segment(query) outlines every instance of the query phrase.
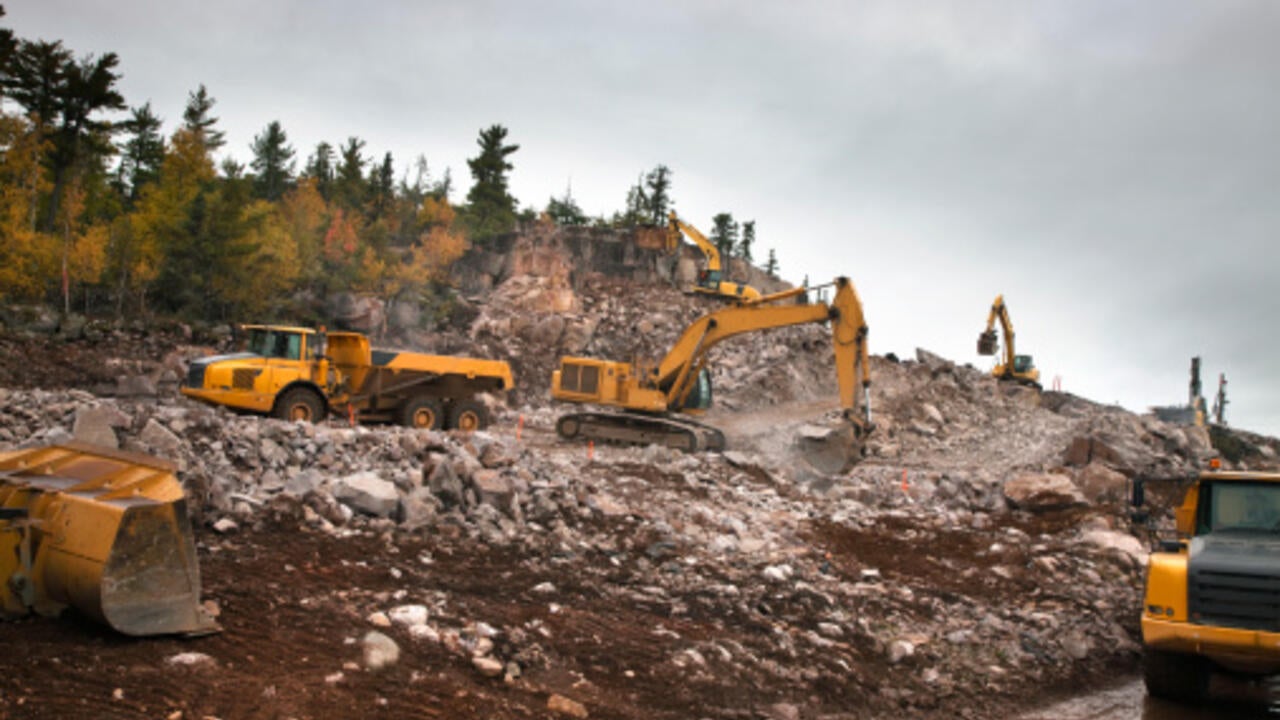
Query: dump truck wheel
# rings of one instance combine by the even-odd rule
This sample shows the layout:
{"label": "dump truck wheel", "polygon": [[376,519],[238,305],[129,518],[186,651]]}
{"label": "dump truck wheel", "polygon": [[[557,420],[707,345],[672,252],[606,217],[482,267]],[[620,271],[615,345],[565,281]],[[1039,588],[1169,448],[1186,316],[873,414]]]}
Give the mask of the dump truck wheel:
{"label": "dump truck wheel", "polygon": [[405,426],[413,428],[437,430],[442,428],[444,424],[444,415],[442,403],[437,398],[429,397],[417,397],[409,400],[403,407],[401,413],[401,423]]}
{"label": "dump truck wheel", "polygon": [[1152,696],[1184,703],[1199,703],[1207,694],[1211,671],[1207,660],[1200,656],[1156,650],[1148,647],[1144,649],[1143,664],[1144,680],[1148,693]]}
{"label": "dump truck wheel", "polygon": [[450,412],[448,427],[469,432],[482,429],[489,424],[489,418],[487,410],[483,404],[474,400],[464,400],[453,403]]}
{"label": "dump truck wheel", "polygon": [[302,420],[308,422],[318,422],[323,418],[324,406],[322,399],[313,391],[306,388],[299,387],[288,391],[278,400],[274,413],[277,418],[289,421]]}

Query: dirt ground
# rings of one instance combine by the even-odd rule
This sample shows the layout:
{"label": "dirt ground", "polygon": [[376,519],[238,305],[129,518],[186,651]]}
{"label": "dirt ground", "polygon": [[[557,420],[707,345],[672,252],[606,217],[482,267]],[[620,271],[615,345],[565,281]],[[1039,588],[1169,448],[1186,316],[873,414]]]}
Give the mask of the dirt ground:
{"label": "dirt ground", "polygon": [[[0,678],[0,718],[424,718],[548,718],[547,699],[556,692],[588,705],[593,718],[753,717],[719,712],[724,708],[767,707],[781,698],[747,678],[690,676],[663,660],[677,647],[672,638],[714,637],[752,647],[754,638],[770,630],[739,618],[702,615],[692,597],[688,615],[676,618],[654,607],[599,594],[593,584],[575,585],[574,575],[556,572],[554,558],[531,573],[524,558],[445,538],[420,538],[392,544],[377,536],[334,537],[300,528],[282,520],[200,549],[206,596],[220,605],[222,633],[199,638],[127,639],[76,616],[0,623],[0,643],[7,649]],[[544,627],[548,636],[539,644],[553,670],[530,669],[512,683],[484,678],[444,644],[415,641],[395,628],[388,630],[403,651],[399,664],[374,673],[357,668],[361,653],[356,635],[370,612],[388,606],[400,591],[406,602],[447,594],[452,604],[443,612],[484,619],[493,625]],[[881,675],[883,664],[858,666],[847,685],[821,688],[821,704],[848,717],[891,717],[894,713],[872,692],[893,678]],[[832,539],[836,567],[855,562],[859,548],[870,548],[870,562],[882,543],[846,537]],[[556,608],[529,590],[544,581],[556,584],[560,601]],[[996,717],[993,706],[1016,707],[1029,698],[986,698],[982,717]],[[175,656],[196,651],[212,659],[189,667],[175,662]],[[898,562],[893,572],[931,576],[935,569]],[[956,707],[947,703],[935,717],[955,717]]]}

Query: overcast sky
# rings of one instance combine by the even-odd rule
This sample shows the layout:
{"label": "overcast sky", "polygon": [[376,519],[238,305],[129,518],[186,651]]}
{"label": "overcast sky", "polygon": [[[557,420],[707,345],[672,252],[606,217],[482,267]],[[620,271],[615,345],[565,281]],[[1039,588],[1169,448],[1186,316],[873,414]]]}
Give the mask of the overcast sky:
{"label": "overcast sky", "polygon": [[541,207],[567,189],[592,216],[617,210],[638,174],[662,162],[672,168],[677,211],[706,231],[717,211],[757,221],[758,257],[775,247],[785,278],[851,276],[866,306],[873,352],[910,356],[918,346],[988,369],[992,362],[974,353],[993,296],[1004,293],[1016,326],[1019,352],[1034,354],[1046,385],[1059,376],[1065,390],[1137,410],[1185,401],[1190,356],[1202,355],[1206,397],[1211,400],[1219,371],[1229,377],[1230,424],[1280,435],[1276,280],[1280,266],[1280,2],[1224,0],[924,2],[557,1],[246,2],[8,0],[5,22],[22,38],[60,39],[78,55],[113,51],[121,55],[122,91],[131,107],[150,101],[172,132],[190,90],[206,83],[229,143],[223,151],[247,163],[252,137],[279,119],[302,160],[319,141],[363,137],[371,156],[391,151],[401,170],[422,153],[436,175],[451,167],[460,202],[471,182],[465,166],[480,128],[500,122],[518,145],[510,186],[522,205]]}

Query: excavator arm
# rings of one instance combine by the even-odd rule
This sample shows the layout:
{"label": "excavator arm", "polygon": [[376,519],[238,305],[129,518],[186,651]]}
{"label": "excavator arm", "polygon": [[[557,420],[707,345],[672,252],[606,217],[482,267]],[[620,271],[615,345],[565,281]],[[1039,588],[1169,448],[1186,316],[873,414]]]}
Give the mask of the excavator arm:
{"label": "excavator arm", "polygon": [[678,246],[681,232],[695,243],[704,254],[707,264],[706,271],[718,273],[722,270],[720,254],[718,248],[705,237],[702,233],[692,226],[680,220],[676,213],[673,211],[669,213],[669,225],[668,230],[669,246],[673,248]]}

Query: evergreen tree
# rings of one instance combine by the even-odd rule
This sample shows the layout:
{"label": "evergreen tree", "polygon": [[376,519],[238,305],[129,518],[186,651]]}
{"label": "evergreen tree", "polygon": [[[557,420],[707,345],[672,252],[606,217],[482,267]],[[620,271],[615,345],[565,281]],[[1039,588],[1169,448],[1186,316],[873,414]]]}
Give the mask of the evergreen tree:
{"label": "evergreen tree", "polygon": [[739,229],[738,224],[734,221],[731,213],[719,213],[713,217],[713,227],[709,239],[719,250],[722,260],[726,260],[731,256],[734,249],[737,245]]}
{"label": "evergreen tree", "polygon": [[229,156],[223,159],[219,165],[219,168],[222,172],[224,179],[231,181],[238,181],[244,179],[245,165]]}
{"label": "evergreen tree", "polygon": [[75,173],[102,166],[101,159],[113,151],[109,136],[115,131],[112,123],[94,117],[98,112],[124,109],[125,103],[115,86],[120,76],[114,71],[120,60],[113,52],[98,57],[88,56],[79,62],[59,43],[23,41],[19,43],[9,65],[9,95],[35,117],[37,129],[50,141],[45,161],[52,174],[52,187],[49,193],[42,229],[51,230],[58,218],[59,205],[67,185]]}
{"label": "evergreen tree", "polygon": [[660,164],[645,177],[644,186],[648,190],[646,200],[650,223],[656,226],[665,225],[670,207],[674,205],[674,201],[670,198],[671,172],[666,166]]}
{"label": "evergreen tree", "polygon": [[369,180],[370,212],[372,218],[381,218],[391,211],[395,198],[394,168],[392,154],[388,151],[384,156],[382,163],[371,168]]}
{"label": "evergreen tree", "polygon": [[273,119],[263,132],[255,137],[251,147],[254,157],[250,164],[255,173],[254,182],[254,197],[276,202],[282,196],[292,183],[295,164],[295,151],[287,142],[287,136],[279,121]]}
{"label": "evergreen tree", "polygon": [[218,118],[209,115],[216,101],[209,93],[202,82],[197,91],[189,92],[187,103],[183,115],[183,126],[187,129],[194,131],[202,142],[207,152],[211,153],[221,148],[225,143],[225,133],[214,129],[214,125],[218,122]]}
{"label": "evergreen tree", "polygon": [[637,177],[637,183],[629,188],[626,200],[624,212],[620,215],[614,214],[614,225],[630,228],[648,220],[649,214],[649,201],[644,189],[644,175]]}
{"label": "evergreen tree", "polygon": [[507,158],[519,149],[519,145],[504,145],[509,130],[496,124],[480,131],[477,142],[481,150],[477,157],[467,160],[474,182],[468,194],[467,221],[473,237],[482,238],[508,232],[515,227],[517,201],[508,191],[507,173],[514,168]]}
{"label": "evergreen tree", "polygon": [[448,202],[452,189],[451,169],[446,166],[442,179],[432,187],[431,195],[438,199]]}
{"label": "evergreen tree", "polygon": [[[17,47],[17,41],[12,30],[8,28],[0,28],[0,101],[7,95],[11,83],[10,64]],[[0,5],[0,19],[6,14],[3,5]]]}
{"label": "evergreen tree", "polygon": [[546,214],[560,226],[579,226],[587,224],[587,218],[571,195],[571,186],[568,186],[563,199],[551,198],[545,210]]}
{"label": "evergreen tree", "polygon": [[768,254],[765,270],[766,273],[771,276],[776,277],[779,269],[779,266],[776,257],[775,249],[770,247]]}
{"label": "evergreen tree", "polygon": [[336,171],[333,186],[333,200],[341,206],[351,211],[362,210],[367,193],[364,169],[367,160],[361,155],[366,142],[352,135],[340,150],[340,163]]}
{"label": "evergreen tree", "polygon": [[327,201],[330,197],[335,177],[333,147],[328,143],[323,141],[318,143],[312,155],[307,162],[303,175],[314,179],[317,192]]}
{"label": "evergreen tree", "polygon": [[741,239],[738,246],[738,255],[748,262],[752,262],[753,258],[751,248],[755,241],[755,220],[742,223],[742,230]]}
{"label": "evergreen tree", "polygon": [[150,101],[140,107],[132,109],[130,118],[122,123],[122,128],[129,136],[121,147],[121,160],[118,171],[118,181],[131,205],[137,201],[142,188],[158,179],[164,158],[165,144],[161,134],[162,120],[152,112]]}

